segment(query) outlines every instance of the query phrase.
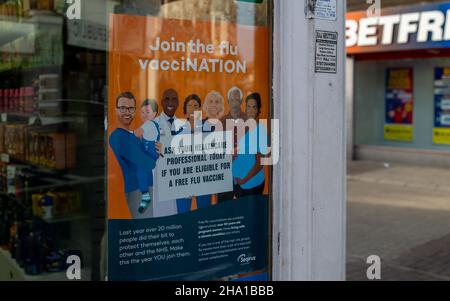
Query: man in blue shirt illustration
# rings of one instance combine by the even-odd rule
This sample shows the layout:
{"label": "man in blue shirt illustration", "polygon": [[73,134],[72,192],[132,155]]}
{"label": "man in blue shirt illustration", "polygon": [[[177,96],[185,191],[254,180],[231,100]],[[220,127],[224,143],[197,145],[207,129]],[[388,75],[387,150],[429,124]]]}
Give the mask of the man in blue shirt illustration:
{"label": "man in blue shirt illustration", "polygon": [[138,172],[140,168],[151,172],[156,166],[156,161],[158,157],[156,148],[150,152],[145,150],[140,140],[135,135],[131,129],[131,125],[136,115],[136,99],[132,93],[128,92],[124,92],[119,95],[116,100],[116,114],[119,122],[119,126],[110,136],[109,143],[122,170],[124,181],[126,198],[131,215],[133,219],[144,219],[153,217],[153,211],[150,207],[143,214],[138,212],[142,197],[138,177]]}

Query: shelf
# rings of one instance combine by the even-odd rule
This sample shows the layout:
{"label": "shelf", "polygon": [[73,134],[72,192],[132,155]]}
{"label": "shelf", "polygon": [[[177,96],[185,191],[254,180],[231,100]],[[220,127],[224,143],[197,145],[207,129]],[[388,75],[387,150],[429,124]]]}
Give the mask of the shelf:
{"label": "shelf", "polygon": [[[63,16],[50,11],[32,11],[29,17],[0,16],[0,27],[2,30],[0,36],[0,49],[6,56],[0,65],[0,72],[5,72],[16,69],[21,69],[21,65],[36,67],[41,67],[35,65],[50,65],[54,64],[61,65],[63,60],[62,44],[63,42],[63,28],[64,20]],[[51,43],[58,43],[57,48],[52,47],[52,53],[50,58],[48,54],[44,55],[44,50],[51,46]],[[47,46],[43,47],[44,43]]]}
{"label": "shelf", "polygon": [[44,103],[61,102],[72,103],[89,104],[103,106],[105,105],[104,102],[99,102],[90,100],[78,99],[54,99],[52,100],[39,100],[38,103]]}
{"label": "shelf", "polygon": [[24,120],[29,125],[31,125],[35,123],[38,117],[37,114],[30,113],[10,112],[12,113],[1,113],[1,122],[6,123],[10,121]]}
{"label": "shelf", "polygon": [[[9,279],[0,279],[0,281],[14,280],[15,281],[69,281],[66,276],[66,271],[55,273],[44,273],[39,275],[33,276],[25,274],[24,270],[20,267],[7,250],[0,249],[0,269],[9,269],[9,275],[3,276],[5,278],[9,276]],[[82,268],[81,271],[82,280],[87,281],[91,280],[91,272],[89,268]]]}
{"label": "shelf", "polygon": [[0,74],[4,73],[8,73],[8,72],[12,73],[17,72],[24,73],[28,73],[37,72],[43,69],[45,70],[49,70],[48,72],[54,71],[57,72],[60,70],[53,70],[56,69],[61,69],[62,67],[62,65],[43,65],[41,66],[17,67],[13,68],[0,70]]}
{"label": "shelf", "polygon": [[53,11],[34,10],[30,10],[30,16],[24,17],[10,16],[0,15],[0,21],[15,23],[20,23],[41,24],[41,23],[58,25],[62,26],[63,22],[63,17]]}
{"label": "shelf", "polygon": [[49,224],[65,223],[69,222],[80,221],[89,219],[89,216],[81,213],[77,214],[71,214],[66,216],[51,218],[53,219],[41,219],[45,222]]}
{"label": "shelf", "polygon": [[62,91],[58,88],[40,88],[39,91],[40,94],[47,93],[58,93]]}
{"label": "shelf", "polygon": [[1,113],[1,122],[6,123],[10,121],[19,121],[21,120],[26,121],[27,124],[30,125],[36,124],[37,121],[41,122],[37,124],[45,126],[48,125],[54,125],[64,123],[82,123],[86,120],[82,117],[67,116],[59,117],[57,116],[53,117],[49,117],[41,116],[35,112],[35,114],[29,113]]}
{"label": "shelf", "polygon": [[[73,186],[96,183],[101,183],[105,180],[103,176],[91,177],[86,177],[68,173],[70,170],[58,170],[45,168],[33,165],[29,163],[11,158],[6,154],[0,154],[1,160],[5,163],[16,163],[27,167],[27,169],[23,171],[24,175],[39,176],[39,180],[43,183],[38,186],[29,187],[21,193],[37,193],[45,190],[49,190],[59,188],[73,187]],[[80,219],[86,217],[83,215],[77,215],[68,218],[73,219]],[[0,191],[0,195],[10,195],[7,191]]]}
{"label": "shelf", "polygon": [[45,174],[49,176],[56,176],[61,177],[61,174],[65,174],[69,171],[66,169],[54,169],[34,164],[34,163],[24,160],[26,159],[21,159],[7,153],[0,153],[0,161],[4,163],[10,163],[12,162],[18,165],[28,166],[27,167],[32,170],[35,170],[40,173]]}
{"label": "shelf", "polygon": [[85,119],[81,117],[72,117],[68,116],[64,117],[44,117],[40,116],[39,119],[41,123],[40,124],[45,126],[46,125],[52,125],[64,123],[81,123],[85,122]]}

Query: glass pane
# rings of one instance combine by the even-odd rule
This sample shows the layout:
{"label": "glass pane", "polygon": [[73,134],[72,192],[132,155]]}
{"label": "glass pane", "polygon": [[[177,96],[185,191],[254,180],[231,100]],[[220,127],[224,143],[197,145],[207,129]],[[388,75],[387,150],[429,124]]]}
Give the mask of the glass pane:
{"label": "glass pane", "polygon": [[124,1],[115,8],[109,19],[108,102],[108,178],[107,182],[108,204],[108,276],[110,280],[208,280],[245,278],[256,279],[269,279],[269,200],[270,168],[261,163],[271,154],[268,147],[270,107],[270,54],[269,1],[171,1],[160,5],[158,1]]}
{"label": "glass pane", "polygon": [[[70,267],[75,279],[89,280],[118,279],[233,279],[241,278],[265,279],[269,277],[269,235],[270,167],[256,163],[270,154],[267,142],[271,126],[263,121],[271,117],[270,78],[271,2],[267,0],[225,1],[96,0],[68,2],[64,0],[0,0],[0,280],[66,280],[66,269]],[[194,144],[210,149],[241,149],[240,154],[171,154],[174,138],[196,136]],[[129,123],[129,130],[118,142],[118,151],[111,136],[123,122]],[[151,122],[152,111],[167,124],[172,113],[174,128]],[[257,121],[234,131],[238,118]],[[163,145],[162,156],[155,155],[155,139]],[[131,92],[136,101],[128,104],[130,95],[118,97],[122,92]],[[149,157],[151,153],[159,159],[139,160],[139,156]],[[146,238],[138,232],[127,234],[129,230],[144,230]],[[226,128],[228,118],[233,126]],[[70,256],[73,264],[65,264]],[[126,199],[135,201],[131,207]],[[137,250],[135,240],[140,239]]]}
{"label": "glass pane", "polygon": [[66,280],[67,258],[75,255],[74,268],[81,266],[81,271],[74,271],[74,276],[80,275],[83,280],[100,279],[100,240],[104,230],[104,195],[103,188],[104,168],[104,109],[106,52],[84,47],[74,47],[67,43],[65,29],[67,25],[65,1],[0,1],[0,109],[1,113],[0,134],[1,173],[0,218],[0,280]]}

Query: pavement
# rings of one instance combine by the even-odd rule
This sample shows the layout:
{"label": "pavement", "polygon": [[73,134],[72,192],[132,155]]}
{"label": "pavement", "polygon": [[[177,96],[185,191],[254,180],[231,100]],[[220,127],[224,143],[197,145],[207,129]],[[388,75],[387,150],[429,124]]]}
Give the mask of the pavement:
{"label": "pavement", "polygon": [[397,164],[388,164],[375,162],[353,161],[348,166],[347,257],[347,280],[358,281],[367,281],[366,271],[369,266],[365,260],[372,255],[378,255],[381,259],[381,280],[388,281],[404,281],[408,280],[427,281],[450,281],[450,169]]}

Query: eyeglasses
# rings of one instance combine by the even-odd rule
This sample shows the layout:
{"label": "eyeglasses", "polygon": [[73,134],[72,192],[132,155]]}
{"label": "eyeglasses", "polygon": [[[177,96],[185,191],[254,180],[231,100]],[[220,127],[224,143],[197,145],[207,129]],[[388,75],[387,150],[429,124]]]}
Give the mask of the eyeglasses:
{"label": "eyeglasses", "polygon": [[135,113],[136,111],[136,107],[130,107],[120,106],[122,107],[117,107],[118,110],[119,108],[120,113],[127,113],[127,112],[131,114]]}

